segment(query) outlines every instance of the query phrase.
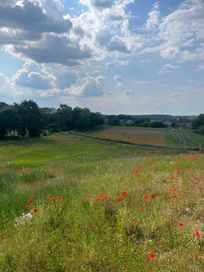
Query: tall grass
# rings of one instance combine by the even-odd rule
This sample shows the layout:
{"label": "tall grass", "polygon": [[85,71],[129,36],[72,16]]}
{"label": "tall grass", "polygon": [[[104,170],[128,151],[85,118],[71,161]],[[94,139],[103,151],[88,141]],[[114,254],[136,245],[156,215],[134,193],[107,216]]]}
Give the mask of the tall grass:
{"label": "tall grass", "polygon": [[[163,271],[202,271],[204,242],[202,237],[204,225],[203,220],[203,166],[204,158],[203,154],[183,154],[176,152],[156,151],[120,145],[102,143],[59,134],[45,139],[30,141],[29,152],[25,140],[16,144],[10,143],[0,146],[3,151],[2,164],[0,168],[1,177],[0,182],[0,218],[1,222],[0,235],[0,271],[105,271]],[[31,221],[16,225],[15,220],[21,217],[23,213],[31,213],[32,217]],[[12,158],[9,152],[14,146]]]}

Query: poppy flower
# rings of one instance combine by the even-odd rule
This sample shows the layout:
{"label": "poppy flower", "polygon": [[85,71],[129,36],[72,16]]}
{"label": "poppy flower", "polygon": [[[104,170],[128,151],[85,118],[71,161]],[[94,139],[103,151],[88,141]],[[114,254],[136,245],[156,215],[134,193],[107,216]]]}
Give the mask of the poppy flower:
{"label": "poppy flower", "polygon": [[123,199],[119,198],[118,197],[117,202],[121,202],[122,200]]}
{"label": "poppy flower", "polygon": [[33,210],[36,215],[38,211],[38,208],[34,208]]}
{"label": "poppy flower", "polygon": [[170,197],[168,196],[167,195],[166,200],[170,201]]}
{"label": "poppy flower", "polygon": [[201,232],[199,231],[195,231],[194,234],[195,236],[200,237],[201,237]]}
{"label": "poppy flower", "polygon": [[140,212],[144,209],[141,207],[139,207],[138,210]]}
{"label": "poppy flower", "polygon": [[29,199],[28,202],[31,203],[34,201],[31,199]]}
{"label": "poppy flower", "polygon": [[57,198],[60,202],[62,200],[62,196],[58,196]]}
{"label": "poppy flower", "polygon": [[155,194],[151,194],[150,197],[150,198],[154,199],[155,198]]}
{"label": "poppy flower", "polygon": [[175,191],[176,191],[176,188],[172,189]]}
{"label": "poppy flower", "polygon": [[95,200],[97,201],[101,198],[98,197],[96,197]]}
{"label": "poppy flower", "polygon": [[126,197],[124,196],[126,196],[126,192],[122,192],[122,196]]}
{"label": "poppy flower", "polygon": [[149,259],[152,260],[156,259],[155,258],[155,254],[154,253],[150,253],[149,255]]}
{"label": "poppy flower", "polygon": [[178,198],[177,197],[175,193],[174,195],[174,199]]}
{"label": "poppy flower", "polygon": [[23,208],[28,209],[31,207],[28,205],[27,205]]}
{"label": "poppy flower", "polygon": [[179,227],[182,228],[184,227],[184,224],[183,223],[179,223]]}
{"label": "poppy flower", "polygon": [[107,196],[105,195],[101,197],[101,200],[104,201],[106,200]]}
{"label": "poppy flower", "polygon": [[144,201],[145,200],[148,198],[145,194],[143,197]]}
{"label": "poppy flower", "polygon": [[50,200],[53,200],[56,199],[52,196],[51,195]]}
{"label": "poppy flower", "polygon": [[161,241],[158,241],[157,244],[159,246],[161,246]]}

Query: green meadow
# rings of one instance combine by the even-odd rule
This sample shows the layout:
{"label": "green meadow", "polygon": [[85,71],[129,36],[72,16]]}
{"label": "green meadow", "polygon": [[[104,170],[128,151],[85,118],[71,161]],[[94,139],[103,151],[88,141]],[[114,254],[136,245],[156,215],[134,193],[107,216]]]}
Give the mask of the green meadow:
{"label": "green meadow", "polygon": [[203,239],[204,223],[204,212],[203,208],[204,190],[203,184],[204,174],[204,153],[159,150],[98,141],[71,135],[61,134],[55,134],[46,137],[13,141],[0,141],[0,272],[27,272],[42,271],[65,272],[87,272],[91,271],[132,272],[174,272],[203,271],[204,265],[204,243]]}

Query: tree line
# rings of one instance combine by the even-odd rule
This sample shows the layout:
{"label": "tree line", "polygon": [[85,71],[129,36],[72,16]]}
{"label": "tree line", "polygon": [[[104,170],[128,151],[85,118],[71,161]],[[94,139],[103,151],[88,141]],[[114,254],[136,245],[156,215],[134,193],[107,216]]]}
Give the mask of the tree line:
{"label": "tree line", "polygon": [[9,105],[3,102],[0,102],[0,139],[4,139],[7,135],[14,136],[23,137],[27,136],[32,137],[40,136],[42,132],[46,130],[52,132],[75,130],[83,131],[85,130],[92,129],[103,124],[103,118],[100,113],[96,113],[90,112],[89,108],[80,108],[78,107],[72,108],[69,106],[62,104],[57,109],[48,107],[40,108],[37,103],[31,100],[27,100],[29,101],[24,101],[19,104],[15,103],[13,105]]}
{"label": "tree line", "polygon": [[197,132],[204,135],[204,114],[200,114],[195,120],[193,120],[192,124],[192,128]]}

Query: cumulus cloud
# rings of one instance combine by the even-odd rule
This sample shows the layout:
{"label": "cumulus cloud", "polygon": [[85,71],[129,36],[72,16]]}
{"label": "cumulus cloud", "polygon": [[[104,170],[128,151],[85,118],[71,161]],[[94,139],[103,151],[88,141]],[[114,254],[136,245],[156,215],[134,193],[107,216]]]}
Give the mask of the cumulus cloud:
{"label": "cumulus cloud", "polygon": [[30,43],[29,45],[15,46],[15,53],[20,53],[33,60],[39,63],[59,63],[65,65],[78,65],[81,63],[80,61],[91,57],[91,52],[89,48],[80,48],[78,44],[74,43],[69,37],[65,36],[58,36],[46,34],[41,41],[37,42]]}
{"label": "cumulus cloud", "polygon": [[178,67],[176,65],[166,64],[161,68],[161,71],[160,69],[159,74],[163,74],[168,73],[176,69]]}
{"label": "cumulus cloud", "polygon": [[54,88],[55,84],[55,80],[54,77],[49,74],[45,72],[40,71],[29,71],[25,69],[21,69],[23,70],[19,70],[15,75],[13,79],[16,85],[17,85],[28,88],[35,89],[45,90],[46,89],[50,89]]}
{"label": "cumulus cloud", "polygon": [[88,76],[83,79],[83,83],[78,82],[78,84],[77,85],[72,87],[65,90],[66,93],[70,95],[84,97],[95,97],[103,95],[105,92],[104,87],[104,79],[106,79],[102,76],[99,76],[95,78],[93,77]]}
{"label": "cumulus cloud", "polygon": [[14,29],[19,29],[24,31],[33,33],[38,32],[42,33],[47,32],[61,33],[68,32],[72,26],[71,21],[67,19],[63,19],[63,17],[56,19],[52,17],[47,15],[40,6],[35,3],[28,0],[24,0],[21,5],[17,5],[13,6],[9,5],[0,5],[0,26],[9,28]]}

